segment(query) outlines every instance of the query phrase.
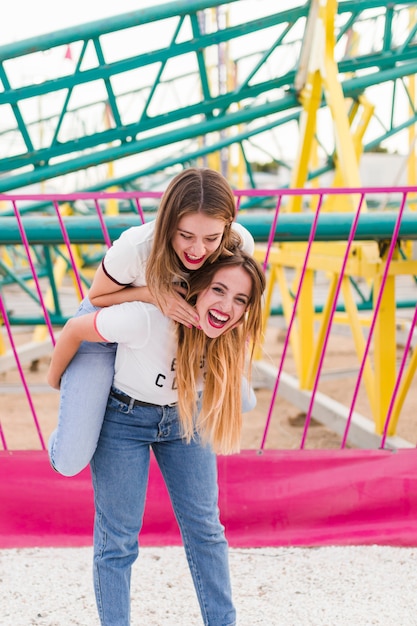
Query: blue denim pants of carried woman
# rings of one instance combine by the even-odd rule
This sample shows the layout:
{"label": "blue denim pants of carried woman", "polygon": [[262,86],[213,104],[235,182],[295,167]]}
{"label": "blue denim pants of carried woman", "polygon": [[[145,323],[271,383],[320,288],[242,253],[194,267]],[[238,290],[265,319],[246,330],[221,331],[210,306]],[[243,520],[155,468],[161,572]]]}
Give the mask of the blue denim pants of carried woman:
{"label": "blue denim pants of carried woman", "polygon": [[[117,343],[104,343],[82,342],[81,346],[64,373],[61,381],[60,392],[60,399],[57,428],[51,434],[48,443],[48,451],[51,464],[57,471],[66,476],[74,476],[88,465],[94,453],[100,433],[108,397],[114,377],[114,366]],[[81,303],[75,316],[83,315],[99,309],[93,306],[86,297]]]}
{"label": "blue denim pants of carried woman", "polygon": [[[207,626],[235,626],[236,615],[232,600],[228,555],[228,546],[219,516],[216,456],[209,445],[203,446],[196,436],[189,444],[182,438],[176,406],[132,407],[110,396],[96,451],[91,462],[95,504],[94,541],[94,583],[98,613],[103,626],[130,626],[130,590],[131,568],[139,553],[138,535],[141,529],[147,488],[151,448],[162,473],[180,529],[190,570],[200,606],[203,622]],[[155,602],[158,602],[158,590],[155,588]]]}

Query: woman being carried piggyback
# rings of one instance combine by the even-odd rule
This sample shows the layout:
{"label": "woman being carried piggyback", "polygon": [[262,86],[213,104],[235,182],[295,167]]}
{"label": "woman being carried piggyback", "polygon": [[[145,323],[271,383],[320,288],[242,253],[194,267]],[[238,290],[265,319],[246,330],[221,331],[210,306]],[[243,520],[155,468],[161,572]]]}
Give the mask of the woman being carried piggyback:
{"label": "woman being carried piggyback", "polygon": [[[156,219],[143,225],[126,230],[108,251],[96,273],[89,295],[81,304],[77,315],[83,315],[102,307],[129,301],[140,301],[156,304],[165,315],[189,328],[199,325],[198,314],[184,298],[185,291],[181,285],[195,272],[203,271],[221,255],[231,254],[237,247],[252,255],[254,248],[253,238],[245,228],[235,222],[236,210],[234,194],[226,179],[216,171],[204,168],[190,168],[177,175],[169,184],[162,198]],[[59,472],[68,476],[75,475],[89,463],[96,446],[114,373],[115,343],[93,343],[84,340],[64,374],[61,381],[58,426],[49,439],[48,447],[51,464]],[[242,400],[244,411],[254,407],[254,395],[243,380]]]}

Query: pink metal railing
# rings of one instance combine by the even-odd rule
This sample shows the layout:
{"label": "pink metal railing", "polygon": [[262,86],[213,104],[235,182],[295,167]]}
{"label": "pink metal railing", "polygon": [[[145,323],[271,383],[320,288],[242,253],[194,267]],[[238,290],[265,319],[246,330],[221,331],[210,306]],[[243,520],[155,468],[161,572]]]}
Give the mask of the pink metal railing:
{"label": "pink metal railing", "polygon": [[[263,262],[265,271],[269,266],[269,262],[274,243],[274,235],[282,212],[283,200],[292,195],[304,195],[308,201],[313,197],[318,200],[313,219],[289,322],[268,409],[260,445],[261,451],[265,447],[268,433],[290,342],[290,337],[298,312],[299,300],[316,235],[318,221],[327,196],[331,194],[349,194],[358,198],[357,204],[342,261],[336,289],[331,308],[329,325],[326,329],[322,351],[310,393],[309,407],[306,416],[300,447],[304,449],[312,415],[313,407],[336,309],[337,303],[350,253],[355,237],[360,216],[364,209],[366,199],[373,193],[382,193],[380,188],[359,189],[265,190],[236,190],[237,205],[239,210],[243,198],[248,197],[254,198],[277,197]],[[100,203],[109,199],[127,199],[134,200],[139,218],[138,225],[146,220],[141,201],[147,197],[156,200],[161,196],[161,192],[117,192],[108,194],[100,193],[85,193],[61,195],[30,195],[0,196],[0,202],[11,202],[15,218],[18,225],[21,241],[36,289],[46,325],[51,339],[51,349],[55,343],[54,332],[30,245],[24,229],[19,203],[50,201],[54,208],[75,278],[78,298],[85,295],[77,265],[72,250],[72,244],[61,215],[61,203],[79,200],[93,200],[94,206],[106,246],[111,246],[111,238],[106,225],[105,213]],[[380,308],[384,288],[390,269],[407,201],[417,190],[413,188],[387,188],[383,190],[387,194],[399,194],[401,199],[385,262],[379,293],[373,308],[365,350],[360,365],[345,430],[341,442],[341,449],[346,446],[351,421]],[[26,395],[42,449],[46,448],[44,439],[27,381],[13,334],[4,299],[0,291],[0,312],[23,389]],[[390,421],[401,383],[413,337],[414,328],[417,321],[417,309],[415,309],[399,369],[397,375],[381,438],[381,448],[385,446]],[[0,437],[3,448],[8,449],[5,433],[0,420]]]}

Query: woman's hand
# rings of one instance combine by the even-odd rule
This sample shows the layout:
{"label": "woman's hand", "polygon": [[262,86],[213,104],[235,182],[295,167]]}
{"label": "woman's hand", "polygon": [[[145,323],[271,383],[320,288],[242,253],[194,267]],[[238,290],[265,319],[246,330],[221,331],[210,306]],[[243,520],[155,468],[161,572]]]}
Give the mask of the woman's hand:
{"label": "woman's hand", "polygon": [[187,291],[181,287],[176,288],[178,295],[166,295],[160,303],[155,303],[160,308],[164,315],[190,328],[199,325],[199,318],[197,313],[193,307],[185,301],[181,294]]}
{"label": "woman's hand", "polygon": [[92,304],[99,307],[103,307],[124,302],[136,300],[153,304],[159,307],[164,315],[189,327],[200,325],[198,315],[192,306],[184,300],[187,290],[179,284],[174,287],[178,295],[166,295],[160,303],[157,302],[147,286],[133,287],[122,287],[117,285],[106,276],[101,265],[97,270],[91,287],[89,293],[89,297]]}

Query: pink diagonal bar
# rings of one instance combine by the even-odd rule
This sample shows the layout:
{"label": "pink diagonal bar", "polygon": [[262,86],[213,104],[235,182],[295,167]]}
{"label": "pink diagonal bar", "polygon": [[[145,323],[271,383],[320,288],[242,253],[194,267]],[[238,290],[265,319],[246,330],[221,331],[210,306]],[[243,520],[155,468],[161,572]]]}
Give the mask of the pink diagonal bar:
{"label": "pink diagonal bar", "polygon": [[94,202],[95,204],[96,210],[100,223],[105,242],[108,248],[110,248],[112,244],[107,227],[105,223],[102,211],[97,198],[96,198]]}
{"label": "pink diagonal bar", "polygon": [[322,368],[329,338],[333,320],[342,283],[352,243],[354,239],[364,198],[364,194],[362,193],[358,206],[350,231],[344,256],[336,288],[335,296],[332,305],[330,314],[329,323],[327,327],[323,344],[323,348],[321,353],[310,399],[309,406],[306,416],[301,444],[299,448],[303,449],[305,445],[308,430],[311,420],[315,397]]}
{"label": "pink diagonal bar", "polygon": [[0,422],[0,440],[2,443],[3,449],[6,450],[8,449],[7,446],[6,440],[4,434],[1,424]]}
{"label": "pink diagonal bar", "polygon": [[[43,450],[45,450],[45,444],[37,417],[36,411],[34,406],[21,363],[12,334],[11,327],[1,294],[0,295],[0,312],[2,316],[11,347],[14,355],[15,360],[19,373],[31,411],[40,442]],[[1,433],[1,439],[5,450],[7,450],[6,440],[5,439],[2,430]]]}
{"label": "pink diagonal bar", "polygon": [[143,225],[145,222],[145,216],[139,198],[136,198],[136,207],[142,223]]}
{"label": "pink diagonal bar", "polygon": [[263,264],[263,269],[266,273],[270,251],[274,241],[274,238],[278,221],[279,213],[282,199],[282,195],[279,195],[276,206],[274,216],[273,222],[270,229],[265,258]]}
{"label": "pink diagonal bar", "polygon": [[390,265],[396,244],[400,227],[407,196],[407,191],[404,191],[402,197],[402,202],[397,217],[392,238],[388,252],[382,279],[369,331],[364,353],[355,387],[352,401],[342,441],[341,447],[344,448],[346,444],[349,429],[360,386],[367,357],[369,352],[377,317],[379,311],[383,293],[387,278]]}
{"label": "pink diagonal bar", "polygon": [[310,253],[312,244],[314,240],[317,227],[318,219],[323,200],[323,196],[320,192],[319,201],[311,228],[307,247],[307,251],[304,260],[299,283],[289,324],[284,344],[276,381],[275,382],[269,407],[260,449],[261,452],[264,448],[274,406],[284,362],[289,343],[289,340],[296,313],[298,303]]}
{"label": "pink diagonal bar", "polygon": [[59,205],[57,201],[53,202],[55,210],[60,226],[64,241],[71,261],[71,265],[75,275],[80,297],[84,299],[84,293],[80,277],[72,251],[71,245],[66,228],[59,209]]}
{"label": "pink diagonal bar", "polygon": [[17,201],[13,201],[14,212],[18,223],[19,230],[26,253],[31,270],[32,275],[34,280],[46,323],[53,345],[55,345],[55,340],[49,313],[45,304],[39,281],[33,261],[28,241],[17,205]]}
{"label": "pink diagonal bar", "polygon": [[417,321],[417,308],[416,306],[407,339],[402,358],[397,378],[391,398],[385,422],[384,426],[383,435],[381,441],[381,449],[384,449],[386,441],[389,425],[391,418],[394,405],[398,392],[402,377],[405,367],[407,359],[408,354],[411,346],[412,339]]}

